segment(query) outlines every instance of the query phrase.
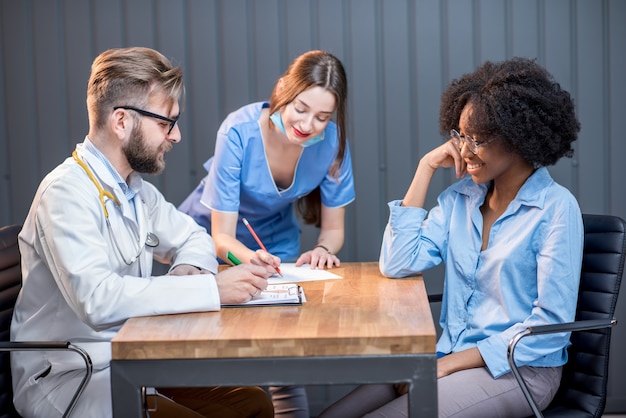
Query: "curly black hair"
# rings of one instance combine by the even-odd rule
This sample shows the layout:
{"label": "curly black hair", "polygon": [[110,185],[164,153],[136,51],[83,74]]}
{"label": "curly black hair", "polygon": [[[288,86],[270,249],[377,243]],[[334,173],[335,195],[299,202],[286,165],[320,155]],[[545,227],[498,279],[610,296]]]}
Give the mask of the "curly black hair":
{"label": "curly black hair", "polygon": [[562,89],[549,73],[533,60],[524,58],[513,58],[497,63],[487,61],[475,71],[452,81],[442,95],[439,125],[441,134],[448,137],[451,129],[459,130],[460,115],[467,104],[471,102],[473,109],[468,121],[468,130],[464,133],[481,139],[494,138],[500,139],[508,151],[518,154],[535,167],[554,165],[563,156],[571,157],[573,153],[571,143],[576,140],[580,125],[575,113],[573,100],[568,92]]}

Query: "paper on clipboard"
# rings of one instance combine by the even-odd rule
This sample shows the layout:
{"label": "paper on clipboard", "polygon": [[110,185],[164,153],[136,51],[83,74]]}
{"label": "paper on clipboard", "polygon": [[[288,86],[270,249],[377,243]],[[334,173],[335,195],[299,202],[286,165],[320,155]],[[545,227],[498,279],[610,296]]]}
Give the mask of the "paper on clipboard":
{"label": "paper on clipboard", "polygon": [[285,283],[283,284],[271,284],[264,290],[247,302],[232,304],[223,304],[222,307],[237,307],[250,306],[275,305],[279,306],[290,305],[300,305],[306,301],[303,290],[299,285],[292,283]]}
{"label": "paper on clipboard", "polygon": [[335,274],[328,270],[322,269],[311,269],[309,263],[296,268],[295,263],[281,263],[280,267],[283,278],[277,275],[272,276],[268,279],[268,283],[284,283],[288,282],[291,283],[311,281],[335,279],[342,279],[342,276]]}

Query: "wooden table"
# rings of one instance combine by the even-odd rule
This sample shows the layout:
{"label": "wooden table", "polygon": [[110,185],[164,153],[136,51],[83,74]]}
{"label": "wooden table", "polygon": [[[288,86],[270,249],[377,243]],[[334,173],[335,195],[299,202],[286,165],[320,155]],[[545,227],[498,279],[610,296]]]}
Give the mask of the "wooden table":
{"label": "wooden table", "polygon": [[384,383],[410,383],[409,408],[411,417],[435,417],[437,413],[436,366],[435,342],[436,333],[422,277],[406,279],[388,279],[381,275],[375,262],[362,263],[342,263],[342,267],[331,270],[344,279],[306,282],[301,283],[308,301],[301,306],[225,308],[218,312],[195,313],[134,318],[129,319],[112,341],[111,379],[114,417],[141,416],[141,387],[271,385],[275,386],[302,385]]}

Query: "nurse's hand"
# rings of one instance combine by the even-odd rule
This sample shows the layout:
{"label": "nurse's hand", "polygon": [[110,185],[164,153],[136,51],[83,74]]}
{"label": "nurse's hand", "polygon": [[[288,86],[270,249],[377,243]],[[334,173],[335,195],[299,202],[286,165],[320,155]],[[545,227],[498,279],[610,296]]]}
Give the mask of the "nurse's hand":
{"label": "nurse's hand", "polygon": [[269,272],[267,268],[250,264],[243,264],[227,268],[215,276],[220,298],[221,304],[240,303],[248,301],[267,288],[268,283],[266,279],[272,275],[274,271]]}
{"label": "nurse's hand", "polygon": [[250,259],[250,263],[255,265],[264,267],[273,274],[277,272],[277,268],[280,266],[281,260],[280,258],[269,253],[263,250],[255,250],[255,255]]}
{"label": "nurse's hand", "polygon": [[338,257],[321,247],[315,247],[315,248],[302,254],[297,260],[295,265],[296,267],[305,264],[310,264],[312,269],[320,269],[331,268],[340,266],[340,261]]}

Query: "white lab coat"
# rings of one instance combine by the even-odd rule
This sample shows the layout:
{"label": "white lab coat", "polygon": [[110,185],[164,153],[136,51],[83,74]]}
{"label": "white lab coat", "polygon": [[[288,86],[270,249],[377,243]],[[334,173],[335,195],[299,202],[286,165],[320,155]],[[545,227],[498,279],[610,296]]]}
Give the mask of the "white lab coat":
{"label": "white lab coat", "polygon": [[[80,143],[77,147],[78,155],[90,168],[105,190],[111,191],[121,203],[121,209],[111,199],[105,199],[112,231],[129,261],[145,243],[147,232],[155,233],[160,242],[156,248],[145,247],[137,261],[128,266],[121,257],[107,226],[98,191],[86,173],[71,157],[45,177],[37,191],[19,238],[19,245],[22,257],[23,285],[13,316],[11,334],[13,340],[71,341],[85,349],[91,355],[94,365],[94,375],[88,388],[77,405],[75,416],[111,417],[109,367],[111,356],[110,341],[128,317],[221,309],[214,275],[169,276],[151,277],[153,258],[172,265],[190,264],[216,273],[217,267],[214,244],[205,230],[167,201],[158,190],[135,173],[129,185],[139,192],[135,198],[137,221],[132,207],[107,168]],[[82,375],[84,361],[74,353],[50,352],[16,352],[11,357],[15,405],[24,417],[51,417],[64,410]],[[45,378],[35,378],[50,367],[51,371]]]}

